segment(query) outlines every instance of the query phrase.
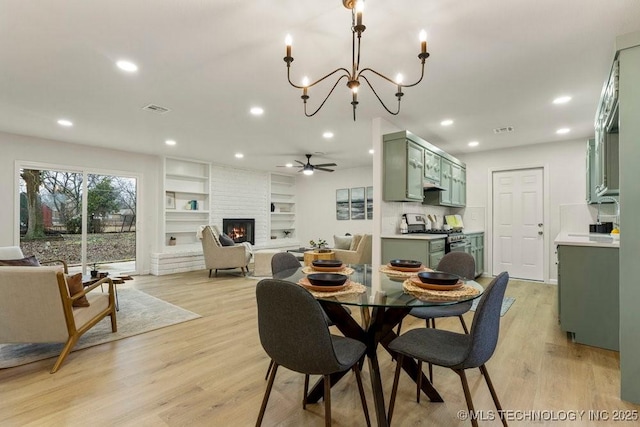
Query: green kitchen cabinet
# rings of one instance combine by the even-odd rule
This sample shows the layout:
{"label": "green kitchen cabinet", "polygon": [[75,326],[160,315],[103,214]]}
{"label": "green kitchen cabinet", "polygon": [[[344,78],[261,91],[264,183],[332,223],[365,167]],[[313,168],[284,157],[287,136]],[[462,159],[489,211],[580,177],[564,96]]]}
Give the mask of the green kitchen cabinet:
{"label": "green kitchen cabinet", "polygon": [[475,277],[481,276],[484,272],[484,232],[479,232],[477,233],[472,233],[467,235],[469,242],[469,252],[474,259],[475,263]]}
{"label": "green kitchen cabinet", "polygon": [[434,184],[440,184],[441,178],[441,156],[434,151],[425,148],[424,153],[424,180]]}
{"label": "green kitchen cabinet", "polygon": [[432,239],[385,238],[381,238],[381,248],[382,264],[387,265],[391,259],[409,259],[419,261],[429,268],[435,269],[445,253],[445,239],[444,236],[442,238]]}
{"label": "green kitchen cabinet", "polygon": [[619,351],[619,247],[605,247],[558,245],[557,249],[558,261],[558,306],[561,330],[572,334],[574,342]]}
{"label": "green kitchen cabinet", "polygon": [[383,143],[383,200],[388,201],[423,201],[424,152],[423,147],[415,142],[405,138],[397,138],[385,135]]}
{"label": "green kitchen cabinet", "polygon": [[463,164],[457,163],[448,158],[441,157],[441,173],[440,186],[445,190],[441,191],[430,191],[425,194],[423,204],[453,207],[464,207],[466,204],[466,168]]}

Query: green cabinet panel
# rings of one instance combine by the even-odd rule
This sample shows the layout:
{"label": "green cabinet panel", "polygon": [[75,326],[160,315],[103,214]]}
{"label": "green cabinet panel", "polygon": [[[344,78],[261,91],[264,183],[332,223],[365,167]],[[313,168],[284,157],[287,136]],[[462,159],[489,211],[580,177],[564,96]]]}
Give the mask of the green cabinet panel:
{"label": "green cabinet panel", "polygon": [[445,240],[444,238],[434,240],[391,238],[381,238],[381,248],[382,264],[386,264],[393,259],[410,259],[422,262],[425,266],[435,269],[440,259],[444,256]]}
{"label": "green cabinet panel", "polygon": [[383,199],[386,201],[423,201],[424,149],[418,144],[405,138],[397,139],[388,139],[386,135],[383,144]]}
{"label": "green cabinet panel", "polygon": [[481,276],[484,272],[484,233],[475,233],[468,235],[468,238],[470,243],[469,248],[469,253],[473,256],[475,263],[475,277]]}
{"label": "green cabinet panel", "polygon": [[425,180],[435,184],[439,184],[441,179],[441,156],[433,151],[426,149],[424,151],[424,176]]}
{"label": "green cabinet panel", "polygon": [[619,350],[619,248],[559,245],[557,249],[558,257],[558,296],[560,324],[562,330],[573,334],[575,342],[613,350]]}
{"label": "green cabinet panel", "polygon": [[442,163],[441,168],[442,168],[441,177],[441,185],[445,190],[433,194],[439,196],[441,205],[452,205],[452,172],[452,162],[446,159],[442,159]]}
{"label": "green cabinet panel", "polygon": [[466,204],[466,167],[456,163],[442,156],[441,161],[441,170],[440,187],[445,189],[442,191],[432,191],[425,193],[423,204],[456,207],[464,207]]}

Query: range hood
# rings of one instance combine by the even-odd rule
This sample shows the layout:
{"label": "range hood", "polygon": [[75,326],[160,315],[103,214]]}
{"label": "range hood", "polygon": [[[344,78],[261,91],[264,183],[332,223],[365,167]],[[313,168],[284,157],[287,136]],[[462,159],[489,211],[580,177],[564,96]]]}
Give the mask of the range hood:
{"label": "range hood", "polygon": [[424,181],[423,184],[424,191],[446,191],[447,189],[439,185],[428,181]]}

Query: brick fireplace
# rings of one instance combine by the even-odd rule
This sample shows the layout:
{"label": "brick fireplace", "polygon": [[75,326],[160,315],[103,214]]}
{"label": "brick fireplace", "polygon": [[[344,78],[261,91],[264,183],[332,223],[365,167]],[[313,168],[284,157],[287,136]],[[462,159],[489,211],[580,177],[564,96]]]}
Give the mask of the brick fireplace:
{"label": "brick fireplace", "polygon": [[224,218],[222,223],[223,228],[222,232],[232,238],[235,243],[249,242],[250,244],[255,245],[255,219],[241,218]]}

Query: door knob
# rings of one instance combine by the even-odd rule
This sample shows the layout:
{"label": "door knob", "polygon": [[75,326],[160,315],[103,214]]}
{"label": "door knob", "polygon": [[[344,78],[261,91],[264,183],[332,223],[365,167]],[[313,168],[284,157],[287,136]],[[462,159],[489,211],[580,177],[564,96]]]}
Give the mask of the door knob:
{"label": "door knob", "polygon": [[538,227],[542,227],[543,225],[543,223],[538,223]]}
{"label": "door knob", "polygon": [[538,231],[538,235],[543,235],[543,231]]}

